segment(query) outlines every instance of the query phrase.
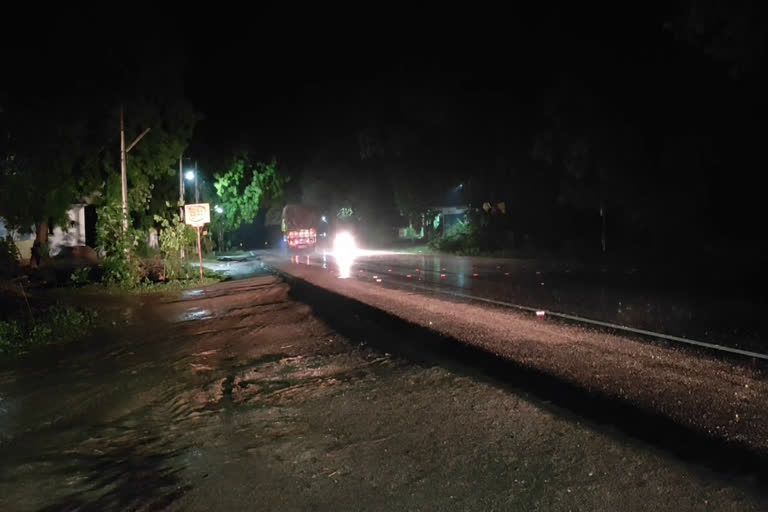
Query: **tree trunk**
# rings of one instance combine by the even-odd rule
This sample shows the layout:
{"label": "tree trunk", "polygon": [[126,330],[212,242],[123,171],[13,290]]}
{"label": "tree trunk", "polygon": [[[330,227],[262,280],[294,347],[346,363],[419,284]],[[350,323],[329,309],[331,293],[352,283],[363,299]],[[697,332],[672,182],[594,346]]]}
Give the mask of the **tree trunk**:
{"label": "tree trunk", "polygon": [[36,224],[36,240],[41,244],[47,244],[48,240],[49,226],[47,221],[43,221]]}

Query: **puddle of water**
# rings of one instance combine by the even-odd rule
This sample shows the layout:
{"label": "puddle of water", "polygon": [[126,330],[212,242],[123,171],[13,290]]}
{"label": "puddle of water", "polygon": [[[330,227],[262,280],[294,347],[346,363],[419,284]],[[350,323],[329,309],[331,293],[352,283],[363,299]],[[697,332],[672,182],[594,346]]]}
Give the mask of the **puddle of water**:
{"label": "puddle of water", "polygon": [[207,319],[212,317],[211,311],[206,309],[194,308],[183,313],[182,317],[182,321],[200,320]]}

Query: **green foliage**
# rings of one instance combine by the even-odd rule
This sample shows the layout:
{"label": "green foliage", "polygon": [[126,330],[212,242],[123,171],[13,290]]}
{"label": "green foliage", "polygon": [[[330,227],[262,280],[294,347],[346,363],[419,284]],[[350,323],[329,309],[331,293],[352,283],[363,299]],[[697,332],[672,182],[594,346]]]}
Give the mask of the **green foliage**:
{"label": "green foliage", "polygon": [[13,276],[18,271],[20,256],[18,249],[12,239],[8,238],[6,239],[0,239],[0,278],[7,278]]}
{"label": "green foliage", "polygon": [[420,239],[422,236],[421,232],[417,231],[414,227],[409,225],[405,230],[403,238],[410,240]]}
{"label": "green foliage", "polygon": [[0,354],[19,353],[40,346],[52,343],[65,342],[82,337],[90,331],[95,319],[95,314],[87,310],[64,305],[56,304],[47,308],[35,311],[35,321],[23,321],[11,319],[0,322]]}
{"label": "green foliage", "polygon": [[83,267],[73,271],[70,276],[70,280],[77,286],[81,286],[89,283],[90,279],[91,267]]}
{"label": "green foliage", "polygon": [[[148,127],[152,130],[127,154],[130,224],[145,229],[152,223],[153,214],[162,210],[165,200],[178,194],[178,159],[187,147],[199,116],[185,97],[183,89],[184,61],[182,48],[171,45],[132,45],[121,67],[106,73],[98,66],[88,65],[77,71],[68,66],[71,76],[57,82],[56,94],[40,96],[38,88],[51,79],[51,62],[41,63],[31,73],[20,73],[12,85],[14,90],[0,110],[0,214],[8,227],[26,232],[42,222],[66,227],[66,212],[73,203],[85,199],[107,203],[120,199],[121,192],[119,162],[120,104],[124,106],[125,138],[128,145]],[[58,51],[51,46],[51,53],[41,51],[40,58],[52,58]],[[63,50],[55,60],[67,59],[70,55]]]}
{"label": "green foliage", "polygon": [[139,259],[136,253],[141,233],[133,229],[123,230],[123,216],[121,206],[116,202],[111,202],[99,209],[97,228],[97,240],[100,250],[104,253],[103,270],[103,280],[109,284],[118,284],[124,286],[134,286],[142,280],[143,276]]}
{"label": "green foliage", "polygon": [[170,213],[170,218],[167,216],[155,215],[154,220],[161,225],[159,240],[161,253],[164,259],[165,271],[168,280],[189,278],[190,270],[186,256],[192,253],[196,243],[196,231],[182,221],[178,212],[178,206],[167,202],[166,207]]}
{"label": "green foliage", "polygon": [[258,212],[259,208],[264,207],[266,203],[281,200],[283,195],[283,188],[288,180],[277,171],[277,163],[274,159],[269,163],[251,163],[246,154],[234,158],[228,170],[223,173],[215,175],[216,180],[214,185],[223,213],[216,216],[222,229],[229,231],[237,229],[241,224],[253,222]]}
{"label": "green foliage", "polygon": [[22,325],[16,321],[0,321],[0,354],[11,352],[19,345],[19,340],[24,340]]}
{"label": "green foliage", "polygon": [[[194,110],[190,103],[174,95],[168,96],[163,95],[156,97],[140,97],[125,105],[126,143],[129,143],[146,128],[152,129],[129,153],[127,162],[129,189],[129,206],[133,219],[137,219],[139,227],[148,228],[154,221],[154,215],[164,212],[166,200],[171,197],[178,197],[178,161],[192,135],[196,119]],[[115,191],[119,194],[119,186],[114,186]]]}
{"label": "green foliage", "polygon": [[469,253],[478,250],[479,240],[477,230],[468,222],[457,221],[456,223],[447,228],[442,236],[430,241],[429,246],[433,249],[450,252],[460,252]]}

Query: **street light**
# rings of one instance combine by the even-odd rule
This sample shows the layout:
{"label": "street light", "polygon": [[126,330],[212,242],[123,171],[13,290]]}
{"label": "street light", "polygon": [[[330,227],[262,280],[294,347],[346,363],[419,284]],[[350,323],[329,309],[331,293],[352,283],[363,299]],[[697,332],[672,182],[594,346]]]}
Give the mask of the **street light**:
{"label": "street light", "polygon": [[188,169],[184,175],[187,181],[194,181],[195,189],[195,203],[199,203],[199,195],[198,178],[197,165],[197,161],[195,161],[195,166],[194,170]]}

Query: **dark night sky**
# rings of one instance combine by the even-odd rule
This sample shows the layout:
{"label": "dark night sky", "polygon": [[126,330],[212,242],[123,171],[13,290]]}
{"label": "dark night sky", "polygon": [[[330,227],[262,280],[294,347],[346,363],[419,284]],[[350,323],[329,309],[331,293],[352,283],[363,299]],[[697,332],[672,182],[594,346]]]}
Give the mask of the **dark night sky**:
{"label": "dark night sky", "polygon": [[[296,176],[312,165],[329,168],[344,160],[373,177],[384,164],[432,176],[465,176],[502,195],[542,175],[560,188],[569,178],[567,166],[531,158],[536,141],[546,140],[553,155],[584,139],[603,166],[622,168],[608,179],[629,184],[622,173],[635,173],[631,187],[644,185],[648,203],[626,208],[657,210],[674,206],[710,226],[738,226],[753,232],[759,224],[737,220],[762,218],[762,196],[755,171],[765,166],[762,150],[766,110],[764,61],[766,8],[752,1],[739,8],[692,0],[640,6],[542,7],[471,13],[379,6],[368,11],[308,12],[296,5],[290,13],[267,7],[222,13],[194,12],[178,17],[145,17],[124,21],[125,38],[119,40],[112,25],[56,22],[18,33],[6,69],[19,69],[5,93],[12,96],[61,95],[64,101],[96,101],[128,67],[141,68],[141,50],[184,56],[183,77],[187,96],[203,115],[188,153],[212,162],[225,160],[234,150],[247,150],[260,158],[275,156]],[[396,134],[409,144],[407,151],[386,161],[360,163],[358,137],[365,130],[390,142]]]}
{"label": "dark night sky", "polygon": [[305,148],[306,141],[348,129],[347,121],[393,115],[392,108],[400,108],[399,98],[413,91],[453,98],[457,108],[446,114],[464,113],[463,122],[481,124],[494,115],[494,107],[511,104],[525,107],[537,101],[540,92],[565,80],[576,82],[619,111],[627,122],[642,124],[653,123],[659,109],[674,108],[691,111],[716,84],[706,76],[707,86],[701,89],[702,70],[712,59],[680,43],[663,27],[671,13],[598,10],[585,12],[582,8],[570,10],[561,9],[515,16],[513,12],[489,26],[479,22],[466,27],[435,18],[431,24],[407,23],[395,26],[385,21],[377,26],[369,26],[370,20],[341,24],[347,29],[294,27],[265,21],[241,30],[226,22],[184,35],[188,58],[186,82],[190,97],[207,118],[200,124],[196,144],[225,143],[232,140],[269,148]]}

